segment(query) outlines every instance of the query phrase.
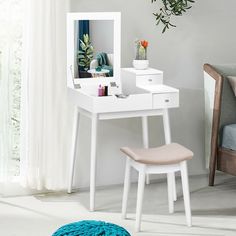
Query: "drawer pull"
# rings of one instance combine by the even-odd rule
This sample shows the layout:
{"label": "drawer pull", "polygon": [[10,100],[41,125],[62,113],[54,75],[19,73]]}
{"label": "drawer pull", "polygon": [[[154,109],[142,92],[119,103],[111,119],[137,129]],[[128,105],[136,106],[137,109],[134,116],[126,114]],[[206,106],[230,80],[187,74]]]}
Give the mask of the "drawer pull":
{"label": "drawer pull", "polygon": [[148,79],[149,83],[150,82],[154,81],[152,79]]}
{"label": "drawer pull", "polygon": [[169,99],[165,99],[165,102],[169,102],[170,100]]}

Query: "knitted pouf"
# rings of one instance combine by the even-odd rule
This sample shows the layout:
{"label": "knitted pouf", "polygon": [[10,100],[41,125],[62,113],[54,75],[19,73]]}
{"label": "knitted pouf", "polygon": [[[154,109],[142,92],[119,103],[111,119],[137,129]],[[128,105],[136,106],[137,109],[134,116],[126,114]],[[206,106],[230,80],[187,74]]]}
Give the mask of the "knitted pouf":
{"label": "knitted pouf", "polygon": [[125,229],[117,225],[111,223],[107,223],[102,221],[84,220],[85,221],[81,221],[65,225],[58,229],[52,236],[131,236]]}

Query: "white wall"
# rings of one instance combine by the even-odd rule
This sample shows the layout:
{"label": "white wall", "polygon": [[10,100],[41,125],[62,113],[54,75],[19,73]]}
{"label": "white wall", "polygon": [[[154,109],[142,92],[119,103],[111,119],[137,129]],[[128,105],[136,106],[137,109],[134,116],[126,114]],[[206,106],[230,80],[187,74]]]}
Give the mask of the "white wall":
{"label": "white wall", "polygon": [[[216,64],[236,62],[236,30],[235,26],[236,14],[236,0],[227,0],[227,5],[225,0],[197,0],[192,9],[185,15],[181,17],[177,17],[175,21],[177,28],[170,30],[164,34],[161,33],[162,27],[156,27],[153,15],[152,14],[157,6],[146,0],[98,0],[71,0],[71,11],[121,11],[122,15],[122,67],[126,67],[130,66],[134,55],[134,41],[136,38],[145,39],[150,42],[148,56],[152,67],[160,69],[164,71],[164,79],[166,84],[180,88],[180,108],[171,110],[172,137],[173,141],[178,142],[190,148],[195,154],[194,159],[189,162],[189,171],[191,175],[205,173],[204,161],[204,119],[203,74],[202,67],[205,62]],[[124,120],[106,121],[100,122],[99,130],[98,155],[98,172],[97,181],[98,185],[116,184],[123,182],[124,166],[124,159],[119,151],[119,147],[125,145],[141,145],[141,121],[138,119],[129,120],[129,118]],[[79,159],[77,163],[78,166],[76,175],[77,181],[77,186],[88,186],[89,182],[89,161],[90,139],[90,124],[88,120],[83,117],[80,138],[81,142],[78,146],[78,151]],[[150,137],[152,146],[158,145],[163,143],[163,131],[162,124],[159,118],[152,118],[150,121]]]}
{"label": "white wall", "polygon": [[106,20],[101,20],[97,21],[91,20],[90,23],[90,35],[92,44],[94,48],[94,56],[101,52],[105,52],[108,54],[113,54],[113,32],[114,34],[113,25],[114,23],[111,19],[110,21]]}

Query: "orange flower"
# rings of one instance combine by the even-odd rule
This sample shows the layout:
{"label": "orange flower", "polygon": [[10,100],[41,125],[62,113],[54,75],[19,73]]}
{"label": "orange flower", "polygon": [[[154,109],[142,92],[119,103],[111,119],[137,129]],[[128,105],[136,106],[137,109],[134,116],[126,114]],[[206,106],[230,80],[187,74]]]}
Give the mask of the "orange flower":
{"label": "orange flower", "polygon": [[141,40],[141,45],[145,48],[149,47],[148,46],[148,41],[143,40],[142,42]]}

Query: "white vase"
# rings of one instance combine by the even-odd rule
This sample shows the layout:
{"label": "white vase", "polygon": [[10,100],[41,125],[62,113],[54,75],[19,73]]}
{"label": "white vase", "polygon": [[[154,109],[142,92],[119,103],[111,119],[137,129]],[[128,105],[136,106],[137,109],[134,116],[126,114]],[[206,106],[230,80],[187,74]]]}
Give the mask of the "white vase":
{"label": "white vase", "polygon": [[133,60],[133,67],[138,70],[143,70],[148,68],[149,66],[149,60]]}

